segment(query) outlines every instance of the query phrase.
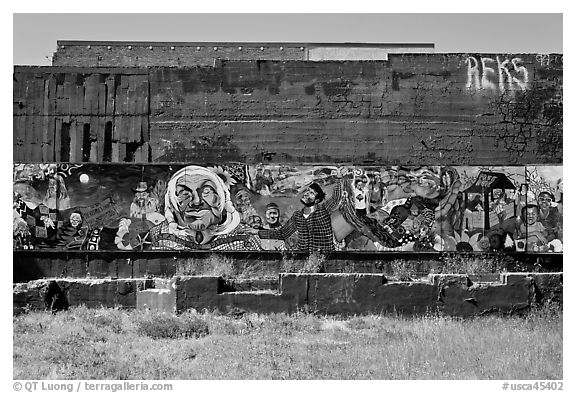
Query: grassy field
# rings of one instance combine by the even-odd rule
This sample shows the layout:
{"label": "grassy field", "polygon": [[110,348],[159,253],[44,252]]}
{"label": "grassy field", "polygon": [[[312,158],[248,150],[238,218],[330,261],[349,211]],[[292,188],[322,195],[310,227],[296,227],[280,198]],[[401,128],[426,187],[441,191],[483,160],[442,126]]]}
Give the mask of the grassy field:
{"label": "grassy field", "polygon": [[54,315],[46,312],[32,312],[13,317],[14,336],[13,359],[15,379],[434,379],[562,379],[562,313],[549,309],[524,316],[487,316],[467,320],[435,316],[400,318],[389,316],[366,316],[346,318],[328,317],[300,314],[289,316],[283,314],[261,315],[254,314],[224,315],[189,312],[179,316],[112,309],[88,309],[81,307]]}

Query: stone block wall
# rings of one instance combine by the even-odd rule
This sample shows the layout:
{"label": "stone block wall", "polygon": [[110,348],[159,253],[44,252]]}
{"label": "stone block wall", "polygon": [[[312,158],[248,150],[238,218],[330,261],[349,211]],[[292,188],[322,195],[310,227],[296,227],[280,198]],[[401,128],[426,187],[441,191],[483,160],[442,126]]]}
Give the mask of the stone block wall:
{"label": "stone block wall", "polygon": [[279,290],[239,291],[227,291],[222,278],[207,276],[177,276],[170,279],[140,280],[40,280],[14,285],[13,299],[15,312],[20,312],[27,307],[35,309],[51,308],[54,293],[61,293],[61,300],[68,306],[85,305],[90,308],[102,306],[147,309],[168,312],[181,312],[189,309],[204,310],[218,310],[222,312],[290,313],[301,311],[323,314],[357,315],[364,314],[419,315],[434,313],[453,316],[468,317],[493,313],[520,313],[545,304],[562,305],[563,273],[502,273],[498,282],[473,282],[467,275],[430,275],[427,281],[401,282],[388,281],[383,274],[337,274],[281,274],[279,278]]}

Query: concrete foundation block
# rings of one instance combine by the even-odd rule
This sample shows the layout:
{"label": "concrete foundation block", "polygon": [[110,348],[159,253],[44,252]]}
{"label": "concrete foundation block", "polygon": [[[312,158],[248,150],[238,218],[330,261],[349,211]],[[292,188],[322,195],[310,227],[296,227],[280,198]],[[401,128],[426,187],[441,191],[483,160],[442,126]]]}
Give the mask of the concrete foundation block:
{"label": "concrete foundation block", "polygon": [[439,289],[438,306],[439,311],[447,315],[460,316],[465,317],[495,312],[509,313],[522,311],[530,308],[530,280],[520,280],[513,285],[491,284],[475,284],[468,288],[458,285],[445,285]]}
{"label": "concrete foundation block", "polygon": [[136,308],[139,310],[147,310],[170,313],[176,313],[176,299],[175,292],[168,289],[149,289],[137,292],[136,301],[137,301]]}
{"label": "concrete foundation block", "polygon": [[116,259],[117,277],[122,279],[123,278],[134,278],[133,273],[133,264],[132,260],[128,259]]}
{"label": "concrete foundation block", "polygon": [[308,303],[310,310],[330,314],[358,314],[363,313],[363,309],[372,310],[378,301],[376,293],[386,280],[383,274],[335,274],[318,274],[309,276],[310,284]]}
{"label": "concrete foundation block", "polygon": [[227,312],[233,309],[240,309],[248,312],[263,313],[293,313],[297,311],[296,305],[291,298],[280,295],[272,291],[251,291],[249,292],[233,292],[223,293],[218,295],[218,309],[223,312]]}
{"label": "concrete foundation block", "polygon": [[217,307],[218,302],[217,298],[220,278],[212,276],[177,276],[174,281],[176,296],[176,304],[178,312],[193,308],[198,310],[207,309],[213,309]]}
{"label": "concrete foundation block", "polygon": [[502,273],[500,274],[501,278],[501,283],[505,285],[523,285],[526,280],[530,281],[530,274],[522,272],[518,273]]}
{"label": "concrete foundation block", "polygon": [[18,313],[27,308],[38,310],[44,309],[46,308],[44,300],[45,295],[48,285],[48,281],[44,280],[36,280],[25,283],[18,283],[13,285],[13,305],[14,313]]}
{"label": "concrete foundation block", "polygon": [[467,274],[428,274],[428,282],[437,286],[452,285],[457,284],[455,285],[460,285],[464,287],[468,287],[472,285],[472,282]]}
{"label": "concrete foundation block", "polygon": [[87,276],[94,278],[117,278],[117,264],[116,260],[112,259],[111,260],[101,259],[93,259],[88,261],[87,268]]}
{"label": "concrete foundation block", "polygon": [[301,308],[307,305],[309,288],[310,286],[310,275],[294,273],[282,273],[280,276],[280,293],[283,297],[292,299],[292,301],[296,308]]}
{"label": "concrete foundation block", "polygon": [[537,303],[554,303],[563,304],[563,273],[539,273],[531,275],[534,285],[534,296],[533,301]]}
{"label": "concrete foundation block", "polygon": [[225,285],[230,288],[230,292],[260,291],[274,291],[278,290],[278,279],[261,279],[229,279],[225,280]]}
{"label": "concrete foundation block", "polygon": [[361,313],[395,313],[406,315],[423,314],[436,310],[437,287],[425,282],[393,282],[381,286],[376,290],[375,297],[371,298],[363,298],[370,300],[365,302],[367,310]]}

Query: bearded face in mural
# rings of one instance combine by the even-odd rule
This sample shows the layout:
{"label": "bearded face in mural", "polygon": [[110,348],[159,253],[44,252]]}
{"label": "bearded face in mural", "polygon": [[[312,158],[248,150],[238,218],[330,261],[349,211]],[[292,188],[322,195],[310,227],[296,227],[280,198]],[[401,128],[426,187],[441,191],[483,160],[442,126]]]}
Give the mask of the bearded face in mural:
{"label": "bearded face in mural", "polygon": [[241,218],[231,203],[229,190],[224,181],[215,171],[206,168],[195,166],[188,166],[175,173],[168,183],[165,199],[165,209],[164,214],[168,223],[170,232],[180,237],[201,245],[210,242],[215,236],[230,233],[238,224]]}

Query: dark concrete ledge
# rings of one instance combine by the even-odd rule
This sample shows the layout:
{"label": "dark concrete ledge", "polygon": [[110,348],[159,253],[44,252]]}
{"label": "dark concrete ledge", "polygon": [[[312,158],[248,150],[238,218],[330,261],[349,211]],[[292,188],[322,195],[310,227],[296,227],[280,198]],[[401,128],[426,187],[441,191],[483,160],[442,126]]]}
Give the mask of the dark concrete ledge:
{"label": "dark concrete ledge", "polygon": [[[171,277],[177,275],[192,275],[196,266],[211,258],[227,258],[238,272],[251,270],[251,276],[256,277],[275,275],[283,272],[283,261],[289,260],[302,262],[308,258],[310,254],[301,252],[281,253],[273,251],[245,252],[165,251],[77,251],[55,250],[24,250],[13,252],[13,282],[24,282],[45,278],[116,278],[121,279],[151,277]],[[328,254],[320,272],[333,273],[381,273],[389,276],[394,274],[394,264],[403,263],[417,275],[424,276],[432,272],[441,273],[446,261],[456,258],[494,257],[508,271],[530,271],[561,272],[563,268],[563,253],[526,253],[494,254],[478,253],[472,254],[417,252],[408,252],[404,253],[392,252],[387,253],[342,251]]]}

